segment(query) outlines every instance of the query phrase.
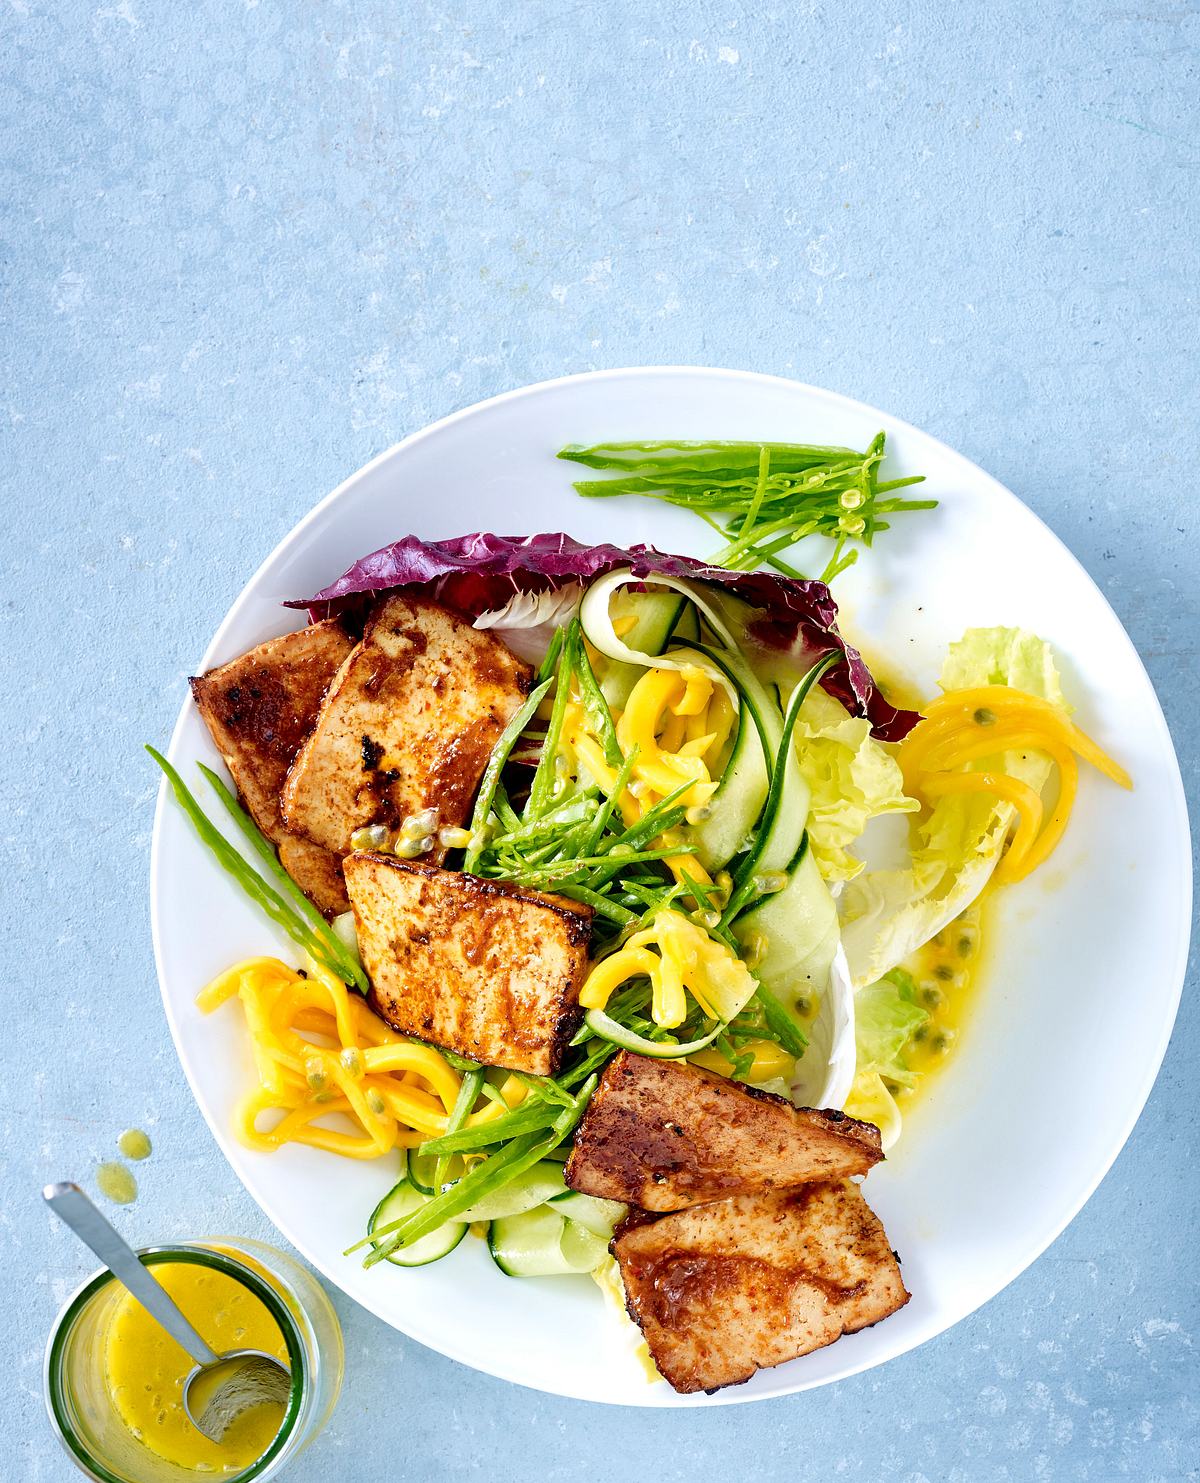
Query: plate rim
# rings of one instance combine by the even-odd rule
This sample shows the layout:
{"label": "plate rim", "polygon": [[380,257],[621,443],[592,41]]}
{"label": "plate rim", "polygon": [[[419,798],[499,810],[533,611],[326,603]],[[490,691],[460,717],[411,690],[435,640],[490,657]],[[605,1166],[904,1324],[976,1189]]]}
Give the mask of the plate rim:
{"label": "plate rim", "polygon": [[[912,433],[962,465],[996,497],[1031,517],[1109,612],[1154,702],[1152,721],[1171,763],[1166,781],[1185,845],[1180,857],[1179,910],[1171,976],[1174,985],[1157,1043],[1121,1128],[1096,1170],[1055,1226],[1012,1260],[995,1290],[971,1301],[951,1322],[926,1333],[918,1332],[894,1353],[847,1366],[838,1376],[803,1379],[772,1395],[749,1394],[735,1386],[708,1396],[658,1395],[641,1403],[601,1395],[584,1396],[514,1378],[467,1355],[450,1334],[445,1345],[414,1335],[346,1290],[333,1270],[302,1241],[281,1225],[241,1172],[232,1151],[233,1137],[209,1112],[183,1050],[184,1039],[168,994],[164,964],[161,903],[162,823],[170,792],[165,776],[159,781],[154,809],[149,867],[151,937],[160,997],[177,1058],[200,1113],[236,1178],[272,1225],[342,1296],[407,1338],[466,1367],[531,1391],[590,1403],[644,1409],[677,1409],[765,1402],[825,1386],[883,1366],[946,1333],[1000,1295],[1053,1245],[1092,1197],[1128,1142],[1157,1081],[1176,1023],[1185,983],[1192,931],[1193,877],[1189,808],[1176,749],[1156,689],[1137,648],[1108,598],[1076,555],[1041,516],[987,470],[933,434],[861,400],[789,377],[742,369],[672,363],[609,368],[549,378],[501,392],[452,411],[404,436],[359,467],[310,508],[275,544],[242,585],[213,634],[200,659],[200,672],[214,665],[226,634],[268,568],[323,512],[398,453],[485,410],[574,383],[687,376],[781,386],[856,413],[879,418],[890,430]],[[192,700],[185,693],[165,753],[175,766]]]}

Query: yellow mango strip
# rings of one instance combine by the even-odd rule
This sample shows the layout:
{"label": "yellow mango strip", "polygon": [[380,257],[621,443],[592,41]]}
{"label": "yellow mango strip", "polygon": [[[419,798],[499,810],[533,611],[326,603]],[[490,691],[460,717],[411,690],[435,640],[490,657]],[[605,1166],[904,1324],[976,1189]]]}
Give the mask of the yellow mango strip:
{"label": "yellow mango strip", "polygon": [[379,1082],[373,1083],[390,1114],[399,1122],[422,1133],[426,1138],[440,1135],[446,1128],[446,1113],[438,1101],[414,1088],[381,1078]]}
{"label": "yellow mango strip", "polygon": [[197,996],[197,1005],[203,1013],[209,1013],[239,992],[247,976],[254,975],[264,986],[276,979],[282,984],[292,981],[295,977],[293,970],[288,969],[280,960],[270,957],[259,957],[238,964],[218,976]]}
{"label": "yellow mango strip", "polygon": [[613,992],[627,980],[640,975],[651,977],[658,973],[660,959],[646,948],[633,948],[627,946],[616,951],[593,966],[580,992],[579,1003],[586,1009],[603,1009]]}
{"label": "yellow mango strip", "polygon": [[984,686],[945,694],[925,707],[925,718],[901,745],[900,756],[903,767],[906,753],[915,761],[923,750],[946,731],[971,722],[977,712],[1003,715],[1007,720],[1014,711],[1039,723],[1039,728],[1047,731],[1050,739],[1060,739],[1084,759],[1123,788],[1132,789],[1132,780],[1125,770],[1055,706],[1041,698],[1004,686]]}
{"label": "yellow mango strip", "polygon": [[[717,735],[714,731],[684,740],[678,749],[679,755],[691,758],[702,759],[706,753],[717,739]],[[714,783],[711,787],[715,789],[719,785]]]}
{"label": "yellow mango strip", "polygon": [[256,1126],[257,1116],[272,1106],[270,1102],[261,1100],[263,1093],[249,1093],[239,1104],[234,1117],[234,1128],[240,1140],[248,1146],[264,1152],[273,1152],[287,1142],[297,1142],[348,1157],[364,1159],[379,1157],[379,1150],[374,1140],[334,1130],[308,1126],[315,1118],[334,1113],[349,1113],[349,1104],[342,1099],[336,1099],[326,1104],[294,1109],[269,1132],[260,1132]]}
{"label": "yellow mango strip", "polygon": [[391,1147],[394,1140],[394,1122],[387,1114],[385,1101],[381,1112],[372,1107],[362,1083],[363,1077],[361,1053],[357,1053],[356,1070],[351,1070],[345,1062],[349,1051],[338,1054],[315,1047],[313,1058],[324,1072],[327,1079],[336,1085],[350,1105],[351,1111],[361,1124],[368,1135],[379,1145],[381,1154]]}
{"label": "yellow mango strip", "polygon": [[268,1090],[281,1095],[284,1088],[283,1078],[277,1062],[267,1051],[278,1044],[271,1027],[269,1010],[260,987],[252,982],[248,976],[239,993],[251,1038],[254,1057],[261,1085]]}
{"label": "yellow mango strip", "polygon": [[500,1086],[499,1090],[505,1104],[510,1110],[520,1105],[527,1097],[529,1093],[529,1088],[519,1077],[510,1074]]}
{"label": "yellow mango strip", "polygon": [[656,733],[661,723],[662,712],[669,703],[684,693],[684,682],[681,675],[674,671],[663,669],[649,669],[634,685],[617,725],[618,741],[626,755],[636,744],[642,749],[656,750]]}
{"label": "yellow mango strip", "polygon": [[714,687],[711,677],[698,667],[691,666],[680,673],[684,683],[684,689],[680,698],[669,705],[674,716],[683,717],[699,715],[705,710],[711,701]]}
{"label": "yellow mango strip", "polygon": [[755,982],[743,963],[723,944],[682,913],[667,909],[658,911],[651,926],[633,935],[623,946],[593,966],[579,997],[584,1008],[604,1008],[615,989],[635,977],[648,977],[652,988],[651,1018],[663,1028],[675,1028],[687,1018],[687,992],[710,1018],[728,1021],[753,995]]}
{"label": "yellow mango strip", "polygon": [[446,1062],[439,1052],[431,1047],[411,1042],[402,1042],[392,1045],[368,1048],[362,1051],[363,1064],[369,1073],[400,1070],[419,1073],[433,1087],[447,1110],[452,1109],[457,1099],[461,1085],[461,1077]]}
{"label": "yellow mango strip", "polygon": [[657,740],[659,750],[668,756],[679,752],[686,740],[687,716],[676,713],[669,708]]}
{"label": "yellow mango strip", "polygon": [[[1125,789],[1133,788],[1129,774],[1053,704],[1007,686],[981,686],[945,694],[925,707],[925,716],[900,746],[898,756],[908,789],[933,797],[948,793],[990,792],[1016,806],[1021,819],[995,877],[999,883],[1021,880],[1048,858],[1062,838],[1077,791],[1078,769],[1076,754]],[[1041,797],[1025,784],[996,771],[963,773],[954,770],[1008,751],[1040,751],[1056,765],[1059,775],[1058,799],[1044,829]]]}
{"label": "yellow mango strip", "polygon": [[919,783],[920,790],[928,796],[936,797],[948,794],[982,793],[994,795],[1013,805],[1019,812],[1019,823],[1001,864],[994,875],[998,883],[1022,878],[1021,864],[1031,848],[1042,825],[1043,807],[1039,793],[1027,784],[1005,774],[984,771],[961,773],[922,773]]}
{"label": "yellow mango strip", "polygon": [[956,733],[929,750],[925,759],[925,769],[931,772],[946,770],[972,761],[1010,751],[1041,751],[1061,766],[1061,759],[1072,755],[1070,749],[1061,741],[1048,737],[1045,732],[1025,727],[996,725],[987,727],[985,734],[972,736],[960,741],[961,733]]}
{"label": "yellow mango strip", "polygon": [[[360,997],[318,965],[311,965],[305,977],[272,957],[243,961],[212,981],[197,997],[201,1009],[213,1010],[237,994],[244,1009],[259,1085],[240,1100],[233,1121],[235,1134],[248,1146],[266,1152],[295,1141],[353,1158],[378,1157],[396,1146],[413,1147],[445,1130],[447,1114],[457,1098],[462,1080],[437,1049],[405,1039],[378,1017]],[[333,1113],[345,1116],[362,1131],[352,1133],[315,1125]],[[267,1110],[282,1114],[273,1129],[259,1130],[258,1119]]]}
{"label": "yellow mango strip", "polygon": [[1061,839],[1070,815],[1077,789],[1078,767],[1073,755],[1068,752],[1059,763],[1059,792],[1055,807],[1048,822],[1026,857],[1023,870],[1012,879],[1022,879],[1049,858]]}
{"label": "yellow mango strip", "polygon": [[652,993],[651,1015],[656,1024],[669,1029],[677,1027],[686,1019],[687,1010],[682,964],[665,949],[658,960],[657,970],[651,975]]}
{"label": "yellow mango strip", "polygon": [[[794,1075],[795,1061],[777,1042],[753,1038],[737,1046],[739,1053],[751,1053],[753,1060],[745,1078],[748,1082],[757,1084],[778,1078],[788,1080]],[[721,1052],[712,1046],[689,1057],[690,1061],[727,1077],[733,1073],[733,1063]]]}

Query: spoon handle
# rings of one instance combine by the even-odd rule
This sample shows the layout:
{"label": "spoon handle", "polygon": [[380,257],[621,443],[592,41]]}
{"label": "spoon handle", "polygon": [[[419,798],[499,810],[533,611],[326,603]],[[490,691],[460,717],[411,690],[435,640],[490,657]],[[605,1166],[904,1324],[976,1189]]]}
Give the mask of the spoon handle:
{"label": "spoon handle", "polygon": [[69,1181],[45,1186],[42,1195],[49,1206],[95,1254],[126,1289],[200,1366],[215,1364],[220,1358],[197,1332],[164,1289],[130,1247],[78,1186]]}

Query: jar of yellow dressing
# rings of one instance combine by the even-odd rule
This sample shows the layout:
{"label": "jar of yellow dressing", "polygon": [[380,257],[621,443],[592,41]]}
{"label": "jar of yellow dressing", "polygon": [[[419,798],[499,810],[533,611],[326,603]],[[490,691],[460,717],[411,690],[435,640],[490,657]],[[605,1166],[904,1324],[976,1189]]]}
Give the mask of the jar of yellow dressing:
{"label": "jar of yellow dressing", "polygon": [[236,1420],[218,1445],[197,1432],[183,1413],[181,1386],[193,1362],[106,1270],[95,1275],[72,1296],[55,1323],[46,1352],[45,1395],[51,1421],[69,1455],[83,1472],[102,1483],[196,1483],[199,1478],[218,1478],[228,1483],[271,1478],[315,1436],[331,1414],[341,1386],[344,1353],[338,1319],[323,1289],[299,1263],[269,1245],[243,1238],[216,1238],[199,1242],[147,1248],[138,1253],[201,1334],[218,1353],[246,1347],[274,1354],[292,1373],[291,1393],[283,1406],[255,1408]]}

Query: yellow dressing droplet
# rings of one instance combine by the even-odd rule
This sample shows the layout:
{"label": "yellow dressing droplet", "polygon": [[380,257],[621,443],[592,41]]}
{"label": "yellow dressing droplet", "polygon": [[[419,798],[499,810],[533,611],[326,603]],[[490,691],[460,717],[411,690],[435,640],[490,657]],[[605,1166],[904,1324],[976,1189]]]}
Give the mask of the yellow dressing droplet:
{"label": "yellow dressing droplet", "polygon": [[120,1152],[127,1158],[138,1161],[148,1158],[152,1150],[151,1140],[143,1130],[130,1128],[122,1132],[117,1141]]}
{"label": "yellow dressing droplet", "polygon": [[98,1166],[96,1178],[97,1186],[104,1197],[117,1204],[128,1204],[133,1202],[137,1195],[137,1184],[131,1172],[120,1163],[113,1161],[103,1163]]}

